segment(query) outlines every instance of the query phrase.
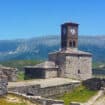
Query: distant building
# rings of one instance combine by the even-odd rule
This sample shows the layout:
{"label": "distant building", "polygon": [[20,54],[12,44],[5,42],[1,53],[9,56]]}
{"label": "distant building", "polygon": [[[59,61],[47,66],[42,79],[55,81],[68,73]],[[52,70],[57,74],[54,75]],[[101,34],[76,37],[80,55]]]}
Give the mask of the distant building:
{"label": "distant building", "polygon": [[58,66],[54,64],[56,63],[51,61],[46,61],[46,62],[39,64],[38,64],[35,66],[26,66],[25,69],[25,79],[29,79],[32,78],[30,79],[39,78],[53,78],[59,76],[57,75],[58,71],[57,73],[58,69]]}
{"label": "distant building", "polygon": [[76,23],[65,23],[61,25],[61,50],[56,52],[53,52],[49,54],[49,59],[46,64],[46,62],[39,64],[35,66],[31,66],[25,67],[25,77],[28,78],[46,78],[63,77],[72,78],[74,79],[85,80],[92,77],[92,54],[90,53],[78,50],[78,24]]}

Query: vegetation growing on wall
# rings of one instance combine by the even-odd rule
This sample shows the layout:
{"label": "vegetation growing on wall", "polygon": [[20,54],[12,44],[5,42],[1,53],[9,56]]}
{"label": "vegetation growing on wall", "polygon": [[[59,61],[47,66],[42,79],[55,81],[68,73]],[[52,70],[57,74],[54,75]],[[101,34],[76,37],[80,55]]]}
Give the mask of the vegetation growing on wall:
{"label": "vegetation growing on wall", "polygon": [[65,105],[69,105],[71,101],[72,103],[72,101],[75,102],[86,102],[88,100],[98,92],[96,91],[94,91],[90,90],[83,86],[80,86],[76,88],[71,92],[66,93],[61,96],[58,96],[57,99],[59,99],[64,100],[65,104]]}

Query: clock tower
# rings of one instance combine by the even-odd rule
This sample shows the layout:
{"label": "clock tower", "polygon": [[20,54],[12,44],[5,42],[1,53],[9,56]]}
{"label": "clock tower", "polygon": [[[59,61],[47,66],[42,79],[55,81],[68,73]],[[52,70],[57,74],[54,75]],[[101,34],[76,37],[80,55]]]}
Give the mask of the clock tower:
{"label": "clock tower", "polygon": [[77,49],[78,47],[78,24],[76,23],[65,23],[61,25],[61,46],[62,50],[73,49]]}

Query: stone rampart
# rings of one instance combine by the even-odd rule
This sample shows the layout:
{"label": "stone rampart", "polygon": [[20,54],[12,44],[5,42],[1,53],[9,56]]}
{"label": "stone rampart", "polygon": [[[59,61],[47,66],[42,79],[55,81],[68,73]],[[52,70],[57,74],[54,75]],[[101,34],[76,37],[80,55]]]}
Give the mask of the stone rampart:
{"label": "stone rampart", "polygon": [[55,86],[42,87],[39,85],[33,85],[25,86],[11,87],[8,88],[8,91],[16,92],[29,95],[34,96],[42,96],[47,97],[57,95],[62,94],[66,92],[71,91],[76,87],[80,85],[80,83],[68,83],[70,84],[66,84]]}
{"label": "stone rampart", "polygon": [[38,103],[38,105],[64,105],[64,101],[62,100],[57,100],[46,98],[44,98],[40,96],[30,96],[23,94],[22,94],[15,92],[8,92],[12,94],[13,94],[24,97],[25,98],[29,100],[34,103]]}

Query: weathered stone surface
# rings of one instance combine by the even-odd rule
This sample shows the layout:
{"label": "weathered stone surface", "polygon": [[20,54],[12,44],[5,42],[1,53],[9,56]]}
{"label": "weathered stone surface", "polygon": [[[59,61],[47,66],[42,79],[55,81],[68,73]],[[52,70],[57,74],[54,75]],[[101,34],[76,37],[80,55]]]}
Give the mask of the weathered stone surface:
{"label": "weathered stone surface", "polygon": [[27,66],[23,69],[25,69],[25,78],[23,79],[28,79],[41,78],[51,78],[58,77],[58,71],[57,73],[58,69],[58,67],[59,66],[55,65],[55,62],[49,61],[45,61],[45,62],[38,64],[35,66]]}
{"label": "weathered stone surface", "polygon": [[72,78],[74,79],[85,80],[91,78],[92,78],[92,58],[90,54],[84,52],[78,51],[80,50],[74,51],[69,49],[69,51],[61,51],[49,54],[49,60],[55,62],[56,64],[56,66],[57,64],[59,68],[58,72],[59,76],[64,77]]}
{"label": "weathered stone surface", "polygon": [[19,71],[15,68],[7,67],[3,67],[5,66],[0,65],[0,71],[2,71],[3,75],[7,76],[8,81],[12,81],[10,82],[15,81],[17,80],[17,71]]}
{"label": "weathered stone surface", "polygon": [[14,94],[21,96],[26,98],[24,99],[27,99],[34,103],[38,103],[40,105],[64,105],[64,101],[62,100],[57,100],[46,98],[39,96],[31,96],[19,93],[15,92],[8,92]]}
{"label": "weathered stone surface", "polygon": [[26,80],[29,79],[33,79],[38,78],[36,79],[41,78],[39,79],[45,78],[43,79],[50,78],[54,78],[58,77],[58,75],[57,68],[25,68],[25,75],[24,79]]}
{"label": "weathered stone surface", "polygon": [[42,96],[47,97],[56,95],[63,94],[64,93],[72,90],[76,87],[80,85],[80,83],[78,82],[76,83],[71,83],[59,85],[52,86],[42,87],[39,85],[26,85],[26,87],[23,83],[23,86],[9,87],[8,90],[14,92],[16,92],[29,95],[36,96]]}
{"label": "weathered stone surface", "polygon": [[7,93],[7,89],[8,81],[6,76],[4,75],[3,74],[1,70],[0,72],[0,96],[5,95]]}
{"label": "weathered stone surface", "polygon": [[82,82],[84,86],[85,85],[88,89],[95,90],[99,90],[103,87],[105,87],[105,79],[95,78],[91,78],[93,79],[89,79]]}

